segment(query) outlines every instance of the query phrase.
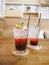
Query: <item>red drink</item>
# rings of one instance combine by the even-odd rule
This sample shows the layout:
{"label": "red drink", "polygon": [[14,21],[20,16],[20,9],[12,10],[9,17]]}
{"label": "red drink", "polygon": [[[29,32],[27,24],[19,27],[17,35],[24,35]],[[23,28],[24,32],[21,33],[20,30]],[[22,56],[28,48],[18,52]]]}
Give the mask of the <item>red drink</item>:
{"label": "red drink", "polygon": [[27,39],[28,38],[16,38],[15,41],[15,46],[16,50],[21,51],[22,51],[26,49]]}
{"label": "red drink", "polygon": [[38,39],[34,38],[30,38],[30,44],[35,46],[38,45]]}

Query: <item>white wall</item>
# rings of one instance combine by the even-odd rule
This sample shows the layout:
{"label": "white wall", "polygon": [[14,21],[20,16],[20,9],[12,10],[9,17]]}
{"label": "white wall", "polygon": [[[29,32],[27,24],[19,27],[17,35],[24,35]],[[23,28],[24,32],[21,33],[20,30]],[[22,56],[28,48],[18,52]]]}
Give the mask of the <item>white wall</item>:
{"label": "white wall", "polygon": [[[5,1],[17,1],[15,0],[0,0],[0,18],[4,16],[2,15],[6,16],[3,14],[7,12],[4,12],[4,10],[8,10],[12,8],[12,9],[16,10],[16,12],[24,11],[22,12],[26,11],[26,9],[28,6],[31,7],[31,12],[36,12],[40,11],[42,15],[41,18],[44,18],[49,19],[49,7],[44,8],[46,7],[42,7],[39,11],[39,7],[37,6],[27,5],[23,5],[23,8],[22,5],[4,5]],[[37,2],[39,3],[39,0],[30,0],[32,1],[28,0],[25,0],[23,1],[24,3],[30,1],[31,2],[36,3],[34,2],[38,3]],[[18,13],[20,14],[22,13]],[[21,1],[22,0],[20,0],[20,1]],[[24,2],[24,1],[25,1],[26,2]],[[13,11],[13,13],[14,13],[14,12]],[[20,15],[20,16],[21,16],[22,15]]]}
{"label": "white wall", "polygon": [[41,10],[41,14],[42,14],[41,18],[48,19],[49,19],[49,7],[42,7]]}
{"label": "white wall", "polygon": [[3,10],[4,12],[4,4],[3,0],[0,0],[0,18],[3,18],[4,17],[3,13],[4,14]]}

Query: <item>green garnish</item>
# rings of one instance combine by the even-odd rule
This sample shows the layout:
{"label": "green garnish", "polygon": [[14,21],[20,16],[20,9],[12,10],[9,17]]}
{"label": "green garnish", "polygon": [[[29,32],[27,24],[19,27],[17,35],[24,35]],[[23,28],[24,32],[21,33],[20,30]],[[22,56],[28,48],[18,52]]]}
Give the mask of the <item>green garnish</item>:
{"label": "green garnish", "polygon": [[22,21],[21,24],[22,28],[24,24]]}
{"label": "green garnish", "polygon": [[23,24],[25,23],[21,22],[17,24],[20,25],[22,27],[25,25]]}
{"label": "green garnish", "polygon": [[20,25],[20,23],[17,24]]}

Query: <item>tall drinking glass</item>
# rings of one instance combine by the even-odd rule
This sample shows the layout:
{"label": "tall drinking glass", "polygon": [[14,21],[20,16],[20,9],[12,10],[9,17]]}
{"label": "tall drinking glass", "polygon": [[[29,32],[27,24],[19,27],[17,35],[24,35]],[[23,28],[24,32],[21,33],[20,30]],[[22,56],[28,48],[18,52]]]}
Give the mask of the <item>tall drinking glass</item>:
{"label": "tall drinking glass", "polygon": [[38,45],[38,41],[39,31],[39,27],[37,26],[33,26],[35,27],[30,27],[29,31],[30,43],[31,45],[36,46]]}
{"label": "tall drinking glass", "polygon": [[24,30],[16,28],[14,28],[14,35],[15,47],[16,53],[21,54],[19,55],[25,54],[27,47],[27,38],[28,30]]}
{"label": "tall drinking glass", "polygon": [[29,26],[29,33],[30,43],[30,47],[34,48],[35,49],[40,49],[40,47],[38,45],[39,33],[40,30],[38,26]]}

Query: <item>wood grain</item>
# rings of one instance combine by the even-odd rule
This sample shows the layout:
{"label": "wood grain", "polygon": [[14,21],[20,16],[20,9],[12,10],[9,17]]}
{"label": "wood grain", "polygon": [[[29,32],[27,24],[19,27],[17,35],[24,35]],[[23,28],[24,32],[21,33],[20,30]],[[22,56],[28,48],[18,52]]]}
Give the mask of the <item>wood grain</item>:
{"label": "wood grain", "polygon": [[[25,21],[24,22],[24,24],[27,25],[28,21],[28,16],[25,15],[23,19],[23,20],[21,18],[17,17],[6,17],[5,16],[4,21],[0,20],[0,34],[1,32],[0,37],[8,38],[13,37],[13,29],[16,25],[18,23],[22,21]],[[49,31],[49,19],[41,19],[40,24],[40,28],[45,31]],[[30,26],[33,25],[38,25],[38,19],[36,19],[38,18],[34,19],[33,16],[31,16],[30,21]],[[5,20],[5,24],[4,22]]]}
{"label": "wood grain", "polygon": [[49,65],[49,39],[45,39],[41,40],[43,39],[39,40],[39,45],[43,46],[42,47],[42,49],[38,51],[33,50],[29,49],[30,51],[30,52],[27,56],[21,57],[23,56],[14,56],[11,52],[14,47],[14,39],[10,38],[1,38],[0,41],[0,65]]}

